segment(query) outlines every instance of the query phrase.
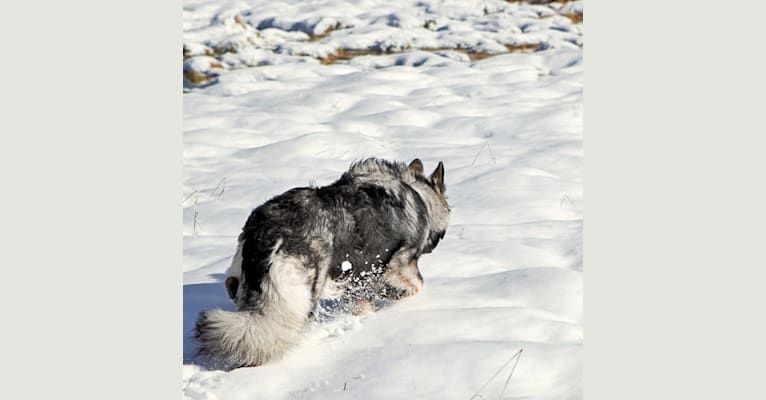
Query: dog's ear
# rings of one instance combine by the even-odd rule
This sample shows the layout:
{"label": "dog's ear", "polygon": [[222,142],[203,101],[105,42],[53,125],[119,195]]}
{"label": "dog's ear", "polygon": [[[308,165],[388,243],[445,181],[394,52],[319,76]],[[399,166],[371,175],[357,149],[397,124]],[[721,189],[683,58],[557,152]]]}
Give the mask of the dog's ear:
{"label": "dog's ear", "polygon": [[408,168],[414,173],[418,175],[424,175],[424,168],[421,160],[416,158],[410,163]]}
{"label": "dog's ear", "polygon": [[237,292],[239,287],[239,280],[235,277],[231,276],[233,277],[228,277],[225,281],[225,285],[229,298],[233,301],[237,300],[236,299]]}
{"label": "dog's ear", "polygon": [[440,193],[444,193],[446,189],[444,183],[444,167],[442,162],[440,161],[438,165],[430,177],[431,180],[434,184]]}

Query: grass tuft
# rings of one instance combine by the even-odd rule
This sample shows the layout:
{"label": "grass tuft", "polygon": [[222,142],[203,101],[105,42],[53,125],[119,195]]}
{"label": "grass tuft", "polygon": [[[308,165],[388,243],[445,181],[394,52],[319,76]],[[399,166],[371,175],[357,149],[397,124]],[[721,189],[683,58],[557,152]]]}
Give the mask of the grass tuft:
{"label": "grass tuft", "polygon": [[328,27],[323,33],[316,35],[310,35],[309,40],[310,41],[318,41],[330,35],[333,31],[337,30],[342,27],[341,26],[340,21],[333,26]]}

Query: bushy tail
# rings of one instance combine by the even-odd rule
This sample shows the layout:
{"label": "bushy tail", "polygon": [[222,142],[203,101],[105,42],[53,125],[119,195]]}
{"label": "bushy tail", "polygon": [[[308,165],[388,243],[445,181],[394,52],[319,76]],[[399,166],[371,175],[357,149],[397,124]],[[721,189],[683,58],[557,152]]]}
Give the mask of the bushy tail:
{"label": "bushy tail", "polygon": [[231,312],[222,310],[211,310],[201,313],[195,327],[195,337],[198,343],[198,354],[220,361],[225,367],[232,368],[260,365],[279,358],[298,341],[311,309],[311,289],[307,286],[306,271],[302,264],[295,257],[277,256],[272,259],[270,271],[263,279],[257,305],[253,310]]}

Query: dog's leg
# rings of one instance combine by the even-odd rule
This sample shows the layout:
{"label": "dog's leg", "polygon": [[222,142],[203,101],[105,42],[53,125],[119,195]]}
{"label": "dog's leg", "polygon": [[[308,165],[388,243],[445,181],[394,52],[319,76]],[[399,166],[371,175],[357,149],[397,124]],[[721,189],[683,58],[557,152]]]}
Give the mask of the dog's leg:
{"label": "dog's leg", "polygon": [[412,250],[399,250],[392,258],[383,274],[383,278],[384,284],[379,294],[385,299],[390,300],[399,300],[413,295],[419,292],[423,286],[423,278],[418,268],[417,261]]}
{"label": "dog's leg", "polygon": [[243,259],[242,252],[244,244],[244,239],[240,239],[238,243],[236,252],[229,267],[226,272],[226,277],[224,284],[228,295],[231,301],[235,304],[237,304],[237,297],[240,286],[240,280],[242,276],[242,265]]}
{"label": "dog's leg", "polygon": [[377,285],[371,280],[347,280],[343,282],[344,290],[340,298],[343,310],[348,313],[359,316],[365,314],[370,313],[375,311],[375,298],[377,290]]}
{"label": "dog's leg", "polygon": [[[312,252],[309,265],[307,267],[307,284],[311,289],[311,298],[312,310],[309,317],[314,320],[317,316],[318,308],[322,296],[327,294],[328,289],[329,273],[332,251],[331,242],[325,238],[315,236],[308,241]],[[329,288],[330,293],[334,288]]]}

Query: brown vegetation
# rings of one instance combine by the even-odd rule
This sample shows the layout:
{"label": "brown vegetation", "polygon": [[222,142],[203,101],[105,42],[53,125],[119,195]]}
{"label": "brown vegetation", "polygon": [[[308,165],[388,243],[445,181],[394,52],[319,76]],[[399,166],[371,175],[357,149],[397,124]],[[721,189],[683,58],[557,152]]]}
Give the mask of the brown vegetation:
{"label": "brown vegetation", "polygon": [[576,24],[581,23],[583,23],[583,14],[577,14],[565,13],[560,15],[568,18],[573,21],[572,22]]}
{"label": "brown vegetation", "polygon": [[503,45],[508,49],[509,52],[533,52],[541,45],[533,43],[531,44],[507,44]]}
{"label": "brown vegetation", "polygon": [[241,16],[238,15],[234,17],[234,21],[241,26],[246,29],[250,26],[249,25]]}
{"label": "brown vegetation", "polygon": [[183,75],[185,79],[189,81],[191,84],[196,85],[203,84],[213,79],[218,75],[210,74],[206,74],[201,72],[195,71],[184,71]]}
{"label": "brown vegetation", "polygon": [[328,27],[323,33],[316,35],[310,35],[309,37],[309,41],[317,41],[322,39],[326,37],[332,32],[340,28],[341,24],[339,22],[332,26]]}
{"label": "brown vegetation", "polygon": [[327,56],[328,57],[319,58],[320,63],[323,65],[328,65],[333,64],[339,60],[349,60],[355,57],[370,55],[378,55],[387,54],[402,53],[400,52],[388,52],[380,50],[360,49],[339,49],[334,53]]}
{"label": "brown vegetation", "polygon": [[[329,65],[334,64],[340,60],[346,61],[361,56],[370,56],[390,54],[400,54],[412,51],[422,51],[434,53],[441,51],[456,51],[468,55],[471,61],[476,61],[507,53],[496,53],[478,52],[463,48],[458,47],[456,48],[411,48],[395,51],[389,51],[366,49],[339,49],[335,52],[325,57],[318,58],[322,65]],[[536,50],[540,44],[506,44],[505,46],[509,52],[530,52]]]}

